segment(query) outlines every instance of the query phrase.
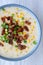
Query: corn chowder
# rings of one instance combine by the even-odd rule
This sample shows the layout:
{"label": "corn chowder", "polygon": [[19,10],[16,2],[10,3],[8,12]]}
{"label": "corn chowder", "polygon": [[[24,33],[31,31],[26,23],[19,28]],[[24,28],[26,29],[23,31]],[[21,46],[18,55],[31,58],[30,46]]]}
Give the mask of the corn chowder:
{"label": "corn chowder", "polygon": [[0,55],[5,57],[12,58],[17,58],[25,55],[29,53],[30,53],[31,50],[36,46],[38,38],[39,38],[39,34],[38,31],[39,33],[37,21],[30,15],[30,13],[21,8],[17,7],[5,7],[7,8],[2,8],[0,11]]}

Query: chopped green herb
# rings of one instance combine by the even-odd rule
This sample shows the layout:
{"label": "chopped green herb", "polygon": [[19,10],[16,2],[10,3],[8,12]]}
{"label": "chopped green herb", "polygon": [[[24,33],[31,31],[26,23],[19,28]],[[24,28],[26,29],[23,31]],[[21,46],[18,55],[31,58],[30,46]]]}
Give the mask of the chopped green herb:
{"label": "chopped green herb", "polygon": [[14,34],[16,34],[16,31],[14,29]]}
{"label": "chopped green herb", "polygon": [[0,36],[0,39],[1,41],[4,40],[4,37]]}
{"label": "chopped green herb", "polygon": [[3,40],[7,43],[10,41],[7,39]]}
{"label": "chopped green herb", "polygon": [[19,35],[22,35],[22,32],[18,32]]}
{"label": "chopped green herb", "polygon": [[24,21],[21,21],[20,24],[22,26],[24,26]]}
{"label": "chopped green herb", "polygon": [[4,36],[0,36],[0,40],[5,42],[8,43],[9,41],[6,37],[6,35],[2,35]]}
{"label": "chopped green herb", "polygon": [[11,14],[12,17],[14,17],[14,14]]}
{"label": "chopped green herb", "polygon": [[24,20],[24,17],[22,17],[22,20]]}
{"label": "chopped green herb", "polygon": [[36,45],[38,43],[35,41],[33,41],[33,44]]}
{"label": "chopped green herb", "polygon": [[1,25],[4,29],[5,27],[6,23],[4,23]]}
{"label": "chopped green herb", "polygon": [[26,39],[25,41],[24,39],[24,43],[27,43]]}
{"label": "chopped green herb", "polygon": [[6,35],[8,35],[8,32],[5,32]]}
{"label": "chopped green herb", "polygon": [[2,8],[3,11],[5,11],[5,8]]}
{"label": "chopped green herb", "polygon": [[13,18],[13,21],[16,22],[16,19]]}
{"label": "chopped green herb", "polygon": [[21,27],[17,25],[16,25],[14,29],[15,30],[16,30]]}
{"label": "chopped green herb", "polygon": [[6,29],[8,29],[8,25],[5,24],[7,23],[3,23],[1,26]]}
{"label": "chopped green herb", "polygon": [[14,42],[15,41],[18,39],[14,38]]}
{"label": "chopped green herb", "polygon": [[3,40],[4,42],[5,38],[5,35],[1,36],[0,35],[0,40]]}
{"label": "chopped green herb", "polygon": [[18,47],[16,44],[15,47]]}
{"label": "chopped green herb", "polygon": [[0,39],[1,41],[1,37],[0,35]]}
{"label": "chopped green herb", "polygon": [[8,29],[8,25],[5,25],[5,28]]}

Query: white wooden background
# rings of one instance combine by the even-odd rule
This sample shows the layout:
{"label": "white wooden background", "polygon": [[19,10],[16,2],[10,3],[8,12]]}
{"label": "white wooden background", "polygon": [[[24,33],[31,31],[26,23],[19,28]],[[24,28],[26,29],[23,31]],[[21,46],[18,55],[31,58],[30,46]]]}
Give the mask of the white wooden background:
{"label": "white wooden background", "polygon": [[[0,0],[0,6],[2,6],[2,5],[11,3],[24,5],[25,6],[31,9],[38,17],[40,21],[42,29],[42,33],[43,33],[43,0]],[[10,62],[12,61],[7,61],[0,59],[0,65],[43,65],[43,35],[42,35],[42,39],[40,44],[38,48],[33,55],[32,55],[28,58],[24,60],[20,61],[16,61]]]}

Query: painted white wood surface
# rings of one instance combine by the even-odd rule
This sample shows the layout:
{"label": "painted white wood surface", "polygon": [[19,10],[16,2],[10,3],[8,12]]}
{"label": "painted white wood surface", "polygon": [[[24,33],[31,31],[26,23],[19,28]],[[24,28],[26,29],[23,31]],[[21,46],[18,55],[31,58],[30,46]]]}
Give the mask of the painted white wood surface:
{"label": "painted white wood surface", "polygon": [[40,21],[42,29],[42,39],[40,44],[38,48],[34,53],[34,54],[27,58],[27,59],[20,61],[15,61],[13,62],[0,59],[0,65],[43,65],[43,0],[0,0],[0,6],[4,5],[5,4],[11,4],[11,3],[23,5],[27,7],[33,11],[38,17]]}

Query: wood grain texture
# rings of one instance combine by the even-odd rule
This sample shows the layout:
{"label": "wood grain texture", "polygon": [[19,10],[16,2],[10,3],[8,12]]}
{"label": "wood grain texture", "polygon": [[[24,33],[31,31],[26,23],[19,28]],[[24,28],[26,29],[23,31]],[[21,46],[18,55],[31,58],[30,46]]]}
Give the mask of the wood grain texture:
{"label": "wood grain texture", "polygon": [[[32,10],[38,17],[40,21],[42,29],[43,27],[43,0],[0,0],[0,6],[7,4],[12,4],[10,3],[23,5],[25,6]],[[32,55],[28,58],[24,60],[20,61],[14,61],[12,62],[0,59],[0,65],[43,65],[43,49],[42,51],[43,47],[43,37],[40,44],[40,45],[33,55]],[[42,30],[43,32],[43,29]]]}

